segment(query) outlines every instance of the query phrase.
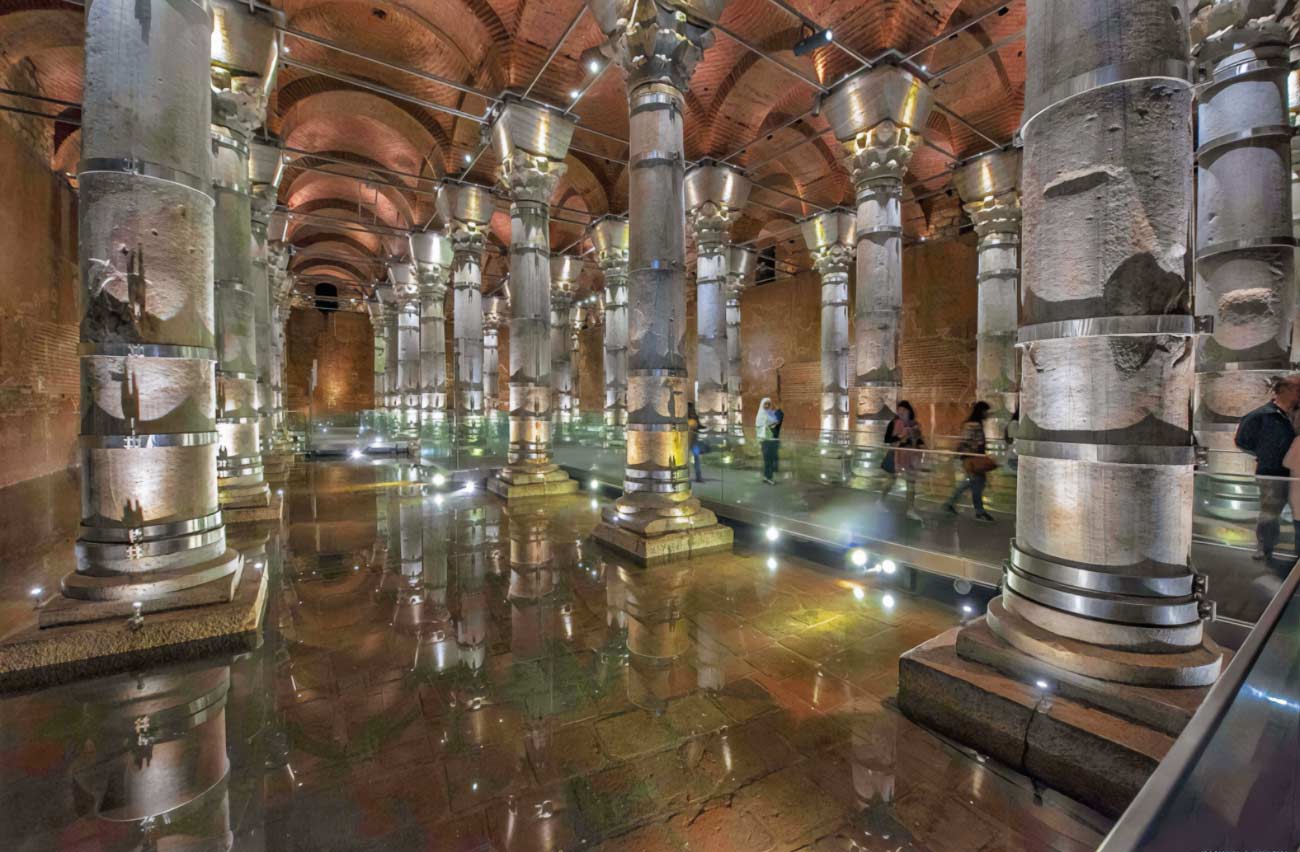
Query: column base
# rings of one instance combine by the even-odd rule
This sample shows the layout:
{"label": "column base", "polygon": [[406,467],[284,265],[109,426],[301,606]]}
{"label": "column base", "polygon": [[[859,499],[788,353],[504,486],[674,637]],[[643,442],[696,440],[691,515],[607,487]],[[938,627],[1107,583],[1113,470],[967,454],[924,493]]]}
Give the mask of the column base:
{"label": "column base", "polygon": [[[905,653],[899,660],[898,704],[906,716],[1001,762],[1112,817],[1120,815],[1174,743],[1174,739],[1207,694],[1208,688],[1141,688],[1066,675],[1003,642],[981,619],[963,627],[952,629]],[[1048,681],[1051,692],[1034,687],[1035,680]]]}
{"label": "column base", "polygon": [[223,510],[241,508],[263,508],[270,505],[270,489],[264,480],[251,485],[239,485],[223,486],[219,483],[218,495],[219,507]]}
{"label": "column base", "polygon": [[648,565],[679,559],[683,559],[732,549],[734,537],[732,528],[719,523],[712,511],[701,509],[691,516],[694,525],[685,529],[674,529],[658,533],[638,531],[621,522],[617,509],[605,508],[602,519],[592,532],[593,537],[604,544],[632,557],[637,562]]}
{"label": "column base", "polygon": [[263,454],[263,463],[264,477],[268,484],[282,484],[288,480],[289,472],[295,457],[292,450],[283,451],[273,450]]}
{"label": "column base", "polygon": [[221,505],[223,520],[228,524],[235,524],[255,522],[278,521],[282,519],[284,498],[282,494],[274,493],[268,493],[266,503],[257,505]]}
{"label": "column base", "polygon": [[[57,598],[39,611],[40,626],[34,624],[0,640],[0,690],[32,689],[79,678],[92,677],[213,654],[252,650],[258,645],[268,588],[265,572],[242,564],[237,572],[212,583],[214,601],[165,598],[145,602],[143,623],[135,630],[126,623],[132,614],[129,600],[125,612],[98,615],[95,620],[62,620],[55,612],[100,605]],[[226,555],[240,558],[233,550]],[[203,586],[189,591],[197,594]],[[53,622],[46,625],[47,613]]]}
{"label": "column base", "polygon": [[563,495],[576,493],[579,484],[568,473],[556,467],[552,470],[539,473],[520,473],[507,468],[488,480],[487,487],[489,491],[507,500]]}

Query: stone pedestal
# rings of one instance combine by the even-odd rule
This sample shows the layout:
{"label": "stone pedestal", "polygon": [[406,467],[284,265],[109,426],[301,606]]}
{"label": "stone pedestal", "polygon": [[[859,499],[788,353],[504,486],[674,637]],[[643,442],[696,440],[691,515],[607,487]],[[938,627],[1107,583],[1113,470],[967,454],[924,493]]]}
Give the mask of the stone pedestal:
{"label": "stone pedestal", "polygon": [[[256,522],[277,521],[281,520],[283,513],[284,495],[277,492],[272,492],[267,495],[265,504],[250,506],[243,506],[223,509],[223,516],[227,524],[234,524]],[[287,480],[287,471],[284,478]]]}
{"label": "stone pedestal", "polygon": [[715,552],[730,551],[733,545],[734,535],[732,528],[719,523],[711,511],[699,510],[695,516],[701,525],[649,535],[619,522],[616,512],[608,511],[592,533],[594,538],[631,556],[639,562],[649,565],[672,560],[695,557]]}
{"label": "stone pedestal", "polygon": [[492,477],[487,482],[487,489],[505,499],[510,500],[531,497],[539,497],[577,493],[578,482],[570,478],[567,472],[558,469],[537,474],[515,475],[509,482],[501,476]]}

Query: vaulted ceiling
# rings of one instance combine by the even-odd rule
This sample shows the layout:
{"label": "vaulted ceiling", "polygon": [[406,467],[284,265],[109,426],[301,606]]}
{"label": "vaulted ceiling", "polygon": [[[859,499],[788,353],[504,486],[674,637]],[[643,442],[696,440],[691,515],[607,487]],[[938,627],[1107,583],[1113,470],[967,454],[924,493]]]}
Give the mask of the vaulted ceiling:
{"label": "vaulted ceiling", "polygon": [[[379,278],[385,260],[405,253],[404,231],[438,224],[433,201],[439,179],[450,176],[488,185],[495,183],[497,159],[482,141],[483,119],[504,90],[574,111],[579,123],[553,203],[552,249],[583,251],[586,224],[598,215],[627,212],[627,114],[624,72],[616,65],[587,65],[604,36],[580,0],[273,0],[285,14],[284,55],[266,124],[290,156],[279,200],[293,216],[288,233],[294,248],[293,267],[304,283],[326,278],[347,288]],[[910,240],[950,233],[962,214],[951,184],[951,164],[1009,142],[1018,124],[1024,86],[1023,38],[1026,0],[730,0],[691,82],[685,118],[687,157],[719,159],[745,169],[755,181],[751,199],[733,228],[733,240],[777,248],[781,269],[788,272],[809,266],[794,221],[823,208],[852,202],[852,189],[838,144],[816,108],[819,93],[869,62],[899,62],[932,84],[937,100],[906,180],[904,221]],[[76,171],[82,54],[82,8],[69,0],[0,0],[0,87],[47,100],[0,94],[0,105],[41,113],[48,118],[26,117],[56,172]],[[485,273],[486,290],[505,274],[509,225],[504,197],[494,217]],[[814,28],[831,28],[835,40],[807,56],[796,57],[791,47]]]}

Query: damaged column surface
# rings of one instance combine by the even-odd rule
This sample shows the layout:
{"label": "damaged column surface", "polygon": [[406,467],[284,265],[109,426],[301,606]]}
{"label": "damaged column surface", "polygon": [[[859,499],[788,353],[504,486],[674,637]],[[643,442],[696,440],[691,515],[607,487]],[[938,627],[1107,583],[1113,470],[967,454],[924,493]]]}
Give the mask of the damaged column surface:
{"label": "damaged column surface", "polygon": [[373,300],[366,303],[371,322],[373,341],[373,397],[375,421],[370,425],[375,432],[376,439],[386,433],[385,421],[387,412],[388,386],[387,364],[390,342],[388,338],[388,316],[390,312],[391,288],[386,282],[376,283]]}
{"label": "damaged column surface", "polygon": [[1198,446],[1205,448],[1209,474],[1196,479],[1198,532],[1214,536],[1225,532],[1213,519],[1232,523],[1253,520],[1258,510],[1259,487],[1253,482],[1254,458],[1236,449],[1233,439],[1239,418],[1269,398],[1268,379],[1288,372],[1295,307],[1295,239],[1291,229],[1291,130],[1288,111],[1289,50],[1295,21],[1275,15],[1280,4],[1243,0],[1213,2],[1193,2],[1190,33],[1192,57],[1206,81],[1197,88],[1196,312],[1213,317],[1213,333],[1197,340],[1194,427]]}
{"label": "damaged column surface", "polygon": [[604,315],[603,348],[604,392],[604,444],[608,447],[624,445],[627,419],[627,356],[628,340],[627,287],[628,265],[628,223],[625,218],[606,216],[596,222],[589,231],[595,250],[595,256],[604,277],[602,300]]}
{"label": "damaged column surface", "polygon": [[732,246],[729,251],[725,308],[727,352],[727,417],[731,442],[734,446],[744,444],[746,423],[743,410],[742,383],[741,316],[741,296],[745,289],[753,284],[756,261],[756,252],[748,246]]}
{"label": "damaged column surface", "polygon": [[214,247],[218,357],[217,383],[218,479],[220,500],[228,520],[272,519],[279,516],[278,506],[272,506],[261,455],[260,412],[263,388],[259,381],[258,336],[267,332],[258,326],[258,293],[253,256],[252,197],[250,191],[250,142],[254,131],[264,123],[269,88],[278,56],[277,16],[265,11],[252,12],[234,0],[218,0],[214,4],[215,30],[211,56],[212,106],[212,176],[215,201]]}
{"label": "damaged column surface", "polygon": [[571,338],[572,320],[583,263],[579,257],[564,255],[551,258],[550,359],[553,406],[560,429],[566,431],[577,413],[577,380],[571,355]]}
{"label": "damaged column surface", "polygon": [[609,37],[611,51],[622,63],[626,72],[630,119],[629,160],[629,300],[628,415],[624,494],[604,511],[594,536],[646,563],[732,547],[732,533],[692,495],[688,468],[687,375],[685,356],[683,99],[692,71],[713,37],[706,22],[718,19],[726,0],[639,0],[587,0],[594,18]]}
{"label": "damaged column surface", "polygon": [[448,275],[452,261],[452,247],[450,239],[439,231],[412,232],[409,239],[411,255],[416,264],[420,298],[419,339],[419,404],[422,420],[428,425],[444,423],[447,410],[447,370],[445,328],[445,299],[447,291]]}
{"label": "damaged column surface", "polygon": [[484,300],[483,313],[483,359],[484,405],[489,418],[497,416],[502,402],[500,393],[499,331],[509,312],[504,300],[496,295]]}
{"label": "damaged column surface", "polygon": [[284,444],[280,422],[282,418],[282,397],[279,330],[277,318],[278,280],[275,264],[280,263],[280,254],[272,249],[270,229],[277,223],[283,232],[284,217],[276,215],[279,183],[284,172],[278,145],[254,142],[250,150],[249,171],[252,200],[252,286],[256,300],[256,331],[260,420],[259,426],[264,473],[267,482],[283,483],[287,478],[293,450]]}
{"label": "damaged column surface", "polygon": [[[286,417],[285,396],[285,370],[287,362],[287,324],[292,308],[293,276],[288,272],[289,250],[285,243],[277,239],[269,243],[268,272],[273,301],[272,350],[273,357],[272,410],[273,435],[272,446],[276,453],[293,453],[296,449],[293,438],[289,431]],[[282,234],[284,229],[273,226],[272,233]]]}
{"label": "damaged column surface", "polygon": [[[506,466],[487,485],[495,493],[508,499],[575,492],[577,485],[552,459],[552,383],[551,280],[549,207],[557,183],[565,170],[564,162],[574,124],[555,111],[507,98],[492,127],[493,144],[500,162],[500,181],[511,198],[509,361],[509,445]],[[566,363],[568,346],[561,346]]]}
{"label": "damaged column surface", "polygon": [[394,262],[389,265],[389,275],[392,282],[396,312],[396,384],[394,396],[396,404],[394,442],[399,445],[418,439],[420,413],[421,323],[421,301],[420,286],[414,264],[407,262]]}
{"label": "damaged column surface", "polygon": [[227,546],[217,487],[218,434],[214,398],[213,204],[209,131],[211,112],[209,65],[212,24],[207,6],[182,2],[148,2],[143,19],[136,2],[97,0],[86,9],[86,55],[82,160],[79,168],[81,433],[80,442],[81,510],[75,572],[64,576],[60,595],[40,610],[41,627],[131,615],[136,601],[145,613],[231,600],[241,575],[241,557]]}
{"label": "damaged column surface", "polygon": [[856,218],[851,210],[836,208],[803,220],[801,226],[805,242],[812,256],[813,264],[821,279],[821,374],[820,441],[827,449],[848,446],[850,442],[849,411],[849,351],[848,292],[849,268],[853,261],[856,238]]}
{"label": "damaged column surface", "polygon": [[438,190],[437,205],[440,216],[447,225],[453,248],[452,271],[453,305],[453,344],[455,403],[455,443],[463,448],[481,445],[484,412],[483,395],[483,355],[481,269],[486,227],[491,217],[493,207],[492,196],[482,187],[446,182]]}
{"label": "damaged column surface", "polygon": [[1195,327],[1189,304],[1187,236],[1192,200],[1191,88],[1186,79],[1187,23],[1181,6],[1134,0],[1082,3],[1071,0],[1042,0],[1029,5],[1023,171],[1023,281],[1018,339],[1023,358],[1016,532],[1000,596],[989,603],[986,616],[911,650],[900,659],[899,704],[906,714],[1108,814],[1120,813],[1166,752],[1220,672],[1224,653],[1204,634],[1204,583],[1188,564],[1192,533],[1193,452],[1190,421]]}
{"label": "damaged column surface", "polygon": [[728,273],[731,224],[747,200],[751,185],[749,179],[733,168],[706,159],[692,168],[685,176],[685,203],[688,221],[694,233],[697,247],[696,304],[697,308],[697,335],[696,400],[702,436],[725,445],[728,431],[727,407],[728,347],[726,306],[728,290]]}
{"label": "damaged column surface", "polygon": [[898,357],[902,292],[902,181],[928,118],[932,100],[931,90],[920,80],[900,67],[878,67],[852,77],[824,96],[823,109],[836,137],[848,152],[847,164],[855,185],[857,210],[856,305],[855,312],[856,366],[855,479],[877,476],[880,452],[888,422],[894,417],[901,379]]}

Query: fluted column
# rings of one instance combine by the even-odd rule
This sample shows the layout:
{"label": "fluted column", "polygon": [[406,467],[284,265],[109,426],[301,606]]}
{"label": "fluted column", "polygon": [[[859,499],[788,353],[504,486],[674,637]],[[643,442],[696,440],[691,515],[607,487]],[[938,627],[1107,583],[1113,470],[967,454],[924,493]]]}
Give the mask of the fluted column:
{"label": "fluted column", "polygon": [[554,411],[561,428],[566,428],[576,411],[576,381],[571,354],[571,336],[572,318],[582,266],[581,259],[573,256],[558,256],[551,259],[550,353]]}
{"label": "fluted column", "polygon": [[856,220],[852,211],[838,208],[805,219],[801,224],[805,242],[812,256],[813,264],[821,279],[821,366],[820,443],[833,446],[846,445],[849,441],[849,370],[848,295],[849,268],[853,261],[856,238]]}
{"label": "fluted column", "polygon": [[603,351],[604,381],[604,421],[606,446],[620,446],[624,443],[627,418],[627,356],[628,334],[627,295],[628,256],[628,224],[625,218],[608,216],[596,221],[590,233],[595,249],[595,256],[604,278],[602,301],[604,314]]}
{"label": "fluted column", "polygon": [[[1295,23],[1276,18],[1274,7],[1246,0],[1191,2],[1191,55],[1205,81],[1197,88],[1196,313],[1213,317],[1213,334],[1197,338],[1194,428],[1198,445],[1207,449],[1210,473],[1252,474],[1254,459],[1235,448],[1233,437],[1238,419],[1268,398],[1268,380],[1290,369],[1292,326],[1296,316],[1294,241],[1291,222],[1291,132],[1288,102],[1289,50]],[[1205,477],[1197,482],[1199,502],[1207,513],[1238,521],[1241,513],[1240,480]]]}
{"label": "fluted column", "polygon": [[985,155],[963,166],[953,177],[956,188],[978,236],[978,272],[976,394],[992,406],[984,426],[987,439],[1001,443],[1005,438],[1007,425],[1019,406],[1019,354],[1015,348],[1018,311],[1020,221],[1021,217],[1019,190],[1021,155],[1018,150],[1007,150]]}
{"label": "fluted column", "polygon": [[130,614],[132,601],[141,600],[146,611],[229,599],[241,564],[238,554],[227,548],[217,494],[217,436],[214,386],[213,202],[211,198],[209,53],[213,25],[203,6],[185,3],[97,0],[86,9],[86,53],[79,188],[81,426],[80,431],[81,516],[76,548],[77,570],[62,579],[62,596],[41,609],[42,625]]}
{"label": "fluted column", "polygon": [[729,251],[725,312],[726,318],[727,372],[727,416],[731,444],[744,444],[746,423],[743,408],[741,325],[741,296],[745,289],[752,285],[755,272],[756,252],[747,246],[732,246]]}
{"label": "fluted column", "polygon": [[571,492],[577,485],[552,461],[551,286],[549,215],[550,199],[565,168],[563,163],[574,126],[558,112],[507,99],[493,125],[493,142],[501,165],[500,182],[511,198],[509,367],[510,386],[508,463],[488,487],[507,498]]}
{"label": "fluted column", "polygon": [[412,232],[409,240],[412,257],[416,261],[420,296],[419,369],[419,393],[422,416],[427,420],[441,420],[447,412],[447,366],[445,332],[445,299],[447,291],[448,274],[452,261],[452,247],[450,239],[436,231]]}
{"label": "fluted column", "polygon": [[[623,64],[627,78],[630,117],[629,152],[629,323],[627,447],[623,496],[605,511],[595,536],[646,561],[731,546],[731,533],[692,496],[688,469],[687,376],[685,357],[684,222],[683,94],[695,65],[713,37],[691,3],[641,0],[628,20],[630,10],[590,0],[592,13],[611,39],[611,49]],[[720,12],[725,2],[715,2],[705,10],[710,16]]]}
{"label": "fluted column", "polygon": [[437,200],[440,215],[448,225],[453,248],[452,264],[455,410],[456,416],[456,442],[463,446],[478,444],[482,440],[483,398],[483,356],[481,268],[486,226],[492,214],[492,197],[481,187],[446,182],[439,190]]}
{"label": "fluted column", "polygon": [[[1019,340],[1023,356],[1016,534],[1000,597],[988,605],[988,624],[999,637],[1029,657],[1073,675],[1147,686],[1188,686],[1212,683],[1219,671],[1222,653],[1202,636],[1202,581],[1190,568],[1193,472],[1191,421],[1194,323],[1189,304],[1187,235],[1192,201],[1191,86],[1178,74],[1187,60],[1187,24],[1165,4],[1126,0],[1096,3],[1044,0],[1029,7],[1022,191],[1024,248]],[[1122,78],[1079,91],[1066,85],[1099,68],[1125,68]]]}
{"label": "fluted column", "polygon": [[389,274],[393,284],[396,307],[396,383],[394,396],[396,407],[397,429],[396,440],[410,440],[418,436],[421,395],[421,298],[420,287],[414,264],[406,262],[396,262],[389,265]]}
{"label": "fluted column", "polygon": [[500,393],[499,332],[501,325],[505,322],[508,309],[501,298],[493,296],[485,301],[483,316],[483,369],[485,406],[489,416],[495,415],[499,410],[502,401]]}
{"label": "fluted column", "polygon": [[728,432],[727,408],[728,350],[727,306],[730,226],[748,197],[751,182],[736,170],[706,159],[692,168],[685,176],[684,186],[687,221],[694,233],[697,249],[696,301],[697,315],[697,333],[696,404],[702,430],[718,441],[725,440]]}
{"label": "fluted column", "polygon": [[855,185],[857,209],[856,293],[855,318],[856,358],[855,383],[857,389],[855,443],[859,448],[855,465],[858,476],[876,473],[876,450],[883,442],[885,430],[894,413],[901,377],[898,361],[902,281],[902,181],[930,111],[932,93],[924,83],[900,67],[882,66],[859,74],[842,83],[824,97],[823,108],[835,134],[848,153],[847,164]]}
{"label": "fluted column", "polygon": [[234,0],[214,0],[215,35],[211,58],[212,106],[212,176],[215,201],[214,256],[218,345],[217,400],[220,447],[218,453],[218,485],[223,508],[256,508],[270,504],[261,452],[261,382],[258,335],[267,333],[257,322],[266,311],[259,311],[259,302],[265,302],[265,287],[259,287],[255,268],[249,145],[254,131],[264,123],[270,82],[278,56],[277,16],[265,11],[252,12]]}

